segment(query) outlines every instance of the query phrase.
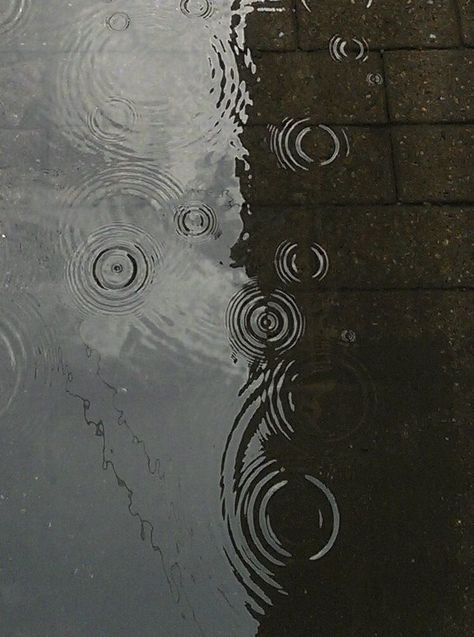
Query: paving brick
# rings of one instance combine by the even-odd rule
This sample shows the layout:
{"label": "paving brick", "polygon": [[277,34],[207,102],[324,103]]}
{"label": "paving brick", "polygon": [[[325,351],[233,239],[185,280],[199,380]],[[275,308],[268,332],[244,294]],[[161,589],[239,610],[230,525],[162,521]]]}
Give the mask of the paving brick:
{"label": "paving brick", "polygon": [[[469,581],[468,569],[459,559],[459,542],[468,524],[469,468],[472,463],[472,445],[465,446],[464,430],[469,429],[469,416],[472,410],[472,381],[468,363],[466,326],[473,311],[473,297],[461,293],[415,292],[355,292],[314,294],[307,304],[307,324],[324,323],[323,335],[332,336],[330,353],[323,369],[315,363],[314,352],[321,351],[321,333],[308,327],[305,337],[305,350],[294,354],[296,372],[301,371],[292,396],[298,418],[290,444],[297,445],[299,454],[288,452],[288,441],[284,444],[285,460],[288,456],[329,481],[345,521],[338,547],[329,561],[321,561],[317,578],[303,572],[309,600],[303,614],[310,618],[302,631],[293,604],[276,604],[264,618],[261,637],[296,634],[301,637],[329,634],[333,637],[345,637],[349,625],[351,634],[390,637],[433,635],[449,637],[454,633],[440,629],[446,615],[458,619],[465,612],[462,591]],[[347,433],[348,421],[355,429],[340,443],[327,444],[327,432]],[[340,337],[347,329],[355,333],[355,343],[345,343]],[[308,358],[307,368],[298,366],[305,353]],[[300,583],[304,566],[293,577]],[[387,596],[381,608],[379,594]],[[331,617],[330,634],[326,629]]]}
{"label": "paving brick", "polygon": [[[47,0],[43,2],[9,3],[19,8],[23,4],[22,11],[8,13],[8,22],[2,25],[2,36],[0,40],[0,51],[61,51],[66,41],[64,37],[71,32],[71,25],[75,25],[86,15],[90,16],[93,3],[89,0],[85,0],[81,3],[65,3],[60,0]],[[97,26],[106,25],[97,7]],[[110,11],[108,7],[103,7],[102,12]]]}
{"label": "paving brick", "polygon": [[437,126],[400,126],[393,129],[394,151],[400,200],[408,202],[436,201],[443,202],[474,202],[474,179],[472,167],[474,163],[474,126],[439,125]]}
{"label": "paving brick", "polygon": [[474,46],[474,0],[458,0],[459,7],[460,9],[463,38],[464,43],[470,46]]}
{"label": "paving brick", "polygon": [[[375,425],[378,450],[392,451],[403,455],[412,451],[414,463],[421,448],[415,440],[423,428],[433,445],[454,451],[463,439],[463,430],[472,420],[472,375],[470,362],[473,342],[469,326],[474,306],[474,295],[456,291],[415,291],[356,292],[334,293],[326,305],[324,292],[320,297],[328,325],[337,339],[348,329],[355,335],[354,343],[346,345],[347,354],[362,362],[376,388],[378,421]],[[460,471],[459,476],[458,493],[464,493],[468,484],[467,476]],[[457,451],[463,453],[460,446]]]}
{"label": "paving brick", "polygon": [[43,56],[33,55],[25,55],[14,53],[3,53],[0,58],[0,127],[13,128],[19,127],[24,128],[37,128],[41,123],[41,106],[44,101],[44,78],[47,61]]}
{"label": "paving brick", "polygon": [[[387,203],[396,201],[388,130],[377,128],[354,127],[345,129],[338,127],[331,129],[340,144],[339,154],[331,164],[321,165],[335,153],[336,145],[329,132],[319,127],[311,127],[302,144],[302,149],[313,161],[309,162],[298,156],[296,131],[289,137],[287,147],[282,139],[282,157],[294,167],[292,156],[306,169],[296,168],[295,173],[291,168],[284,169],[270,148],[271,135],[266,127],[254,126],[247,129],[244,134],[244,143],[249,152],[250,172],[243,175],[242,184],[244,195],[249,202],[271,205],[333,203]],[[347,148],[344,138],[345,131],[350,145],[350,153],[346,156]]]}
{"label": "paving brick", "polygon": [[451,51],[408,52],[397,51],[387,52],[384,56],[386,72],[389,108],[391,120],[403,122],[453,122],[468,121],[474,119],[474,52],[468,51],[453,50]]}
{"label": "paving brick", "polygon": [[[448,354],[450,369],[462,376],[468,389],[471,373],[467,362],[470,356],[469,347],[472,342],[469,327],[469,318],[472,314],[474,295],[456,291],[388,291],[384,293],[368,292],[350,292],[333,294],[327,306],[328,318],[328,325],[334,326],[336,333],[340,334],[340,330],[351,329],[355,332],[360,348],[373,349],[384,339],[387,345],[391,341],[410,343],[416,348],[416,342],[428,345],[427,349],[438,350],[440,354]],[[375,377],[383,381],[400,381],[404,383],[407,369],[401,353],[396,354],[396,348],[387,347],[387,351],[399,362],[373,359],[373,363],[379,368]],[[446,370],[430,368],[420,356],[417,365],[423,376],[434,378],[445,374]],[[465,404],[472,398],[472,392],[469,388],[468,394],[459,397]],[[363,358],[368,365],[369,361],[368,356]]]}
{"label": "paving brick", "polygon": [[44,163],[45,143],[44,132],[40,130],[28,130],[24,131],[16,130],[0,129],[0,171],[11,169],[18,167],[22,170],[31,169],[39,169]]}
{"label": "paving brick", "polygon": [[264,54],[256,61],[258,81],[251,84],[251,92],[254,106],[251,112],[251,123],[280,123],[285,116],[309,118],[313,123],[327,122],[350,123],[380,123],[386,121],[385,91],[383,85],[383,69],[381,55],[372,55],[366,65],[329,65],[326,52],[305,53],[301,52],[294,52],[283,55],[275,53]]}
{"label": "paving brick", "polygon": [[46,164],[46,153],[45,134],[43,130],[0,129],[0,210],[10,212],[21,206],[27,206],[34,202],[38,194],[38,189],[44,187],[43,176],[43,170]]}
{"label": "paving brick", "polygon": [[365,37],[371,48],[436,47],[453,47],[459,44],[458,25],[454,0],[385,0],[381,2],[374,1],[369,9],[365,0],[311,0],[311,12],[307,11],[301,1],[297,6],[297,13],[299,24],[299,44],[305,50],[327,48],[330,40],[336,33],[346,39]]}
{"label": "paving brick", "polygon": [[[249,236],[243,243],[241,255],[248,269],[248,273],[271,286],[285,261],[278,249],[288,241],[293,247],[290,255],[295,254],[297,267],[307,291],[322,289],[413,288],[474,286],[474,269],[472,261],[472,237],[474,233],[474,207],[418,206],[385,206],[302,208],[284,209],[272,207],[254,207],[251,215],[244,217],[245,229]],[[311,279],[315,266],[309,248],[310,244],[318,244],[327,252],[330,266],[326,276],[321,280]],[[300,289],[301,283],[292,283],[292,290]],[[305,276],[305,258],[310,261]]]}
{"label": "paving brick", "polygon": [[294,0],[265,0],[255,4],[253,8],[253,12],[248,15],[246,29],[246,43],[249,48],[253,50],[285,51],[296,49],[297,45],[296,24],[296,20],[294,8]]}
{"label": "paving brick", "polygon": [[[10,5],[24,10],[10,13],[2,10],[0,14],[0,51],[54,52],[103,50],[114,51],[135,51],[150,52],[154,50],[173,50],[182,52],[210,42],[206,35],[212,34],[212,27],[208,30],[204,25],[206,21],[183,15],[179,8],[179,3],[159,2],[133,2],[128,8],[118,6],[116,2],[98,2],[94,0],[81,0],[77,2],[65,2],[61,0],[44,0],[40,2],[12,0],[7,0]],[[222,25],[221,16],[216,12],[214,19]],[[218,33],[220,27],[216,25]]]}

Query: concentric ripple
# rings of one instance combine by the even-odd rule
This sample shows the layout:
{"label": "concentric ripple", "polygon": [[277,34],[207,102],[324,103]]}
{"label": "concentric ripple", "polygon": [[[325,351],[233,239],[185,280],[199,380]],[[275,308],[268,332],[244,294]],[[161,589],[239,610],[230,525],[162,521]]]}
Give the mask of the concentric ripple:
{"label": "concentric ripple", "polygon": [[303,142],[307,134],[312,130],[308,124],[309,118],[297,120],[290,118],[285,118],[280,126],[271,125],[268,127],[270,135],[269,143],[271,151],[275,154],[280,165],[284,170],[289,169],[295,172],[302,170],[308,171],[310,165],[315,161],[303,149]]}
{"label": "concentric ripple", "polygon": [[291,380],[294,373],[294,361],[288,361],[282,360],[277,364],[275,368],[266,370],[263,384],[261,398],[264,411],[264,417],[266,425],[273,434],[281,434],[290,440],[294,432],[295,416],[295,409],[291,387]]}
{"label": "concentric ripple", "polygon": [[104,227],[92,233],[71,258],[67,266],[67,284],[81,311],[87,313],[100,313],[121,315],[135,313],[143,306],[161,259],[160,246],[149,234],[138,228],[127,224],[118,224]]}
{"label": "concentric ripple", "polygon": [[182,237],[198,242],[205,241],[212,238],[218,238],[220,231],[216,213],[211,207],[201,202],[191,202],[180,206],[176,210],[174,218],[177,232]]}
{"label": "concentric ripple", "polygon": [[280,355],[294,347],[304,332],[305,326],[305,320],[293,297],[283,291],[275,290],[268,294],[264,294],[255,282],[251,282],[234,295],[229,304],[226,314],[226,324],[231,345],[235,352],[242,355],[250,362],[261,360],[268,356],[275,355]]}
{"label": "concentric ripple", "polygon": [[[364,37],[346,39],[337,34],[330,39],[329,46],[329,51],[332,59],[337,62],[341,62],[346,59],[353,59],[359,62],[363,62],[367,61],[369,52],[369,46],[367,41]],[[355,50],[351,51],[351,46]]]}
{"label": "concentric ripple", "polygon": [[119,97],[112,97],[104,101],[103,106],[97,106],[88,113],[87,118],[89,129],[97,141],[101,141],[106,144],[111,144],[125,142],[128,135],[132,133],[137,127],[139,120],[139,115],[133,102],[127,98]]}
{"label": "concentric ripple", "polygon": [[[178,182],[165,172],[159,169],[150,162],[144,161],[121,161],[98,172],[87,173],[75,184],[65,189],[62,195],[63,213],[60,220],[60,251],[67,261],[81,244],[85,242],[91,231],[97,229],[98,225],[91,217],[94,210],[103,205],[112,210],[112,202],[118,199],[134,198],[140,210],[149,209],[151,213],[162,216],[167,208],[172,206],[182,198],[182,190]],[[132,222],[131,214],[120,210],[115,213],[110,212],[100,225],[107,225],[117,220],[125,223]]]}
{"label": "concentric ripple", "polygon": [[[239,51],[224,25],[219,23],[209,37],[209,30],[203,31],[206,20],[185,20],[174,2],[157,3],[153,0],[142,0],[129,15],[125,2],[118,2],[114,13],[104,7],[95,7],[84,12],[61,46],[70,53],[61,58],[50,115],[55,126],[81,151],[110,157],[152,159],[201,143],[214,147],[220,139],[227,146],[231,140],[239,148],[237,139],[242,127],[249,98],[245,84],[239,80],[238,57]],[[204,18],[211,16],[212,6],[207,3],[189,0],[184,6],[190,16],[200,15]]]}
{"label": "concentric ripple", "polygon": [[271,497],[288,483],[276,462],[257,456],[242,474],[238,483],[234,485],[235,493],[234,502],[224,509],[232,550],[227,552],[228,559],[233,566],[237,577],[253,599],[257,612],[261,612],[265,604],[270,604],[272,591],[286,594],[278,580],[277,571],[283,567],[292,556],[281,544],[274,532],[267,511]]}
{"label": "concentric ripple", "polygon": [[51,384],[53,372],[57,363],[57,358],[51,333],[39,311],[37,302],[30,296],[16,293],[14,299],[3,291],[0,303],[0,350],[2,361],[2,367],[0,375],[0,415],[10,412],[14,407],[15,402],[20,399],[21,395],[28,395],[30,400],[36,394],[41,395],[44,391],[44,387]]}
{"label": "concentric ripple", "polygon": [[30,7],[30,0],[2,0],[0,8],[0,35],[5,35],[16,27],[25,17]]}
{"label": "concentric ripple", "polygon": [[301,256],[301,250],[299,244],[296,242],[285,240],[278,246],[275,256],[274,262],[276,271],[281,280],[288,285],[301,282],[306,279],[312,279],[318,281],[323,280],[327,274],[329,269],[329,258],[327,252],[321,245],[314,243],[309,247],[308,255],[313,263],[309,264],[303,263]]}
{"label": "concentric ripple", "polygon": [[115,195],[129,195],[142,198],[154,207],[160,207],[176,200],[183,194],[180,184],[171,176],[148,161],[121,161],[99,172],[95,172],[84,175],[80,181],[66,190],[64,197],[64,203],[69,206],[80,205],[86,203],[95,203]]}
{"label": "concentric ripple", "polygon": [[353,356],[347,353],[347,347],[344,351],[328,352],[326,359],[319,361],[315,358],[299,365],[291,384],[291,390],[299,425],[291,442],[304,449],[314,447],[315,444],[340,442],[354,436],[365,427],[373,423],[377,402],[376,390],[372,379],[367,369]]}
{"label": "concentric ripple", "polygon": [[189,17],[197,17],[206,19],[211,17],[214,12],[214,6],[212,0],[181,0],[180,4],[180,8],[183,14]]}
{"label": "concentric ripple", "polygon": [[119,11],[114,13],[106,18],[106,23],[107,27],[113,31],[125,31],[130,25],[131,20],[129,15],[125,12]]}
{"label": "concentric ripple", "polygon": [[340,513],[335,497],[328,487],[319,479],[302,471],[288,470],[284,469],[282,475],[286,478],[284,487],[272,501],[267,514],[273,522],[273,527],[282,544],[289,550],[295,559],[307,559],[311,561],[316,561],[325,557],[332,549],[338,536],[340,528]]}
{"label": "concentric ripple", "polygon": [[290,561],[299,560],[317,561],[325,557],[333,547],[340,531],[340,513],[335,497],[327,486],[316,477],[298,470],[289,470],[261,454],[251,461],[238,476],[233,486],[234,492],[232,505],[223,508],[231,542],[231,550],[227,551],[227,555],[239,580],[252,598],[255,612],[260,614],[265,606],[272,604],[272,597],[275,593],[286,594],[280,582],[281,574]]}

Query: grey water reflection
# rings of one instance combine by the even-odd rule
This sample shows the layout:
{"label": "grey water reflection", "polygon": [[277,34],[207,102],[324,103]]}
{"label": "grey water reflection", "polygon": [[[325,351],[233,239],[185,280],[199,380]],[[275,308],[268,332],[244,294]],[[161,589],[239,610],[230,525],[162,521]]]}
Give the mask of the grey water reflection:
{"label": "grey water reflection", "polygon": [[[5,0],[0,9],[0,49],[6,57],[0,79],[7,89],[0,97],[0,282],[1,419],[0,510],[1,525],[0,608],[2,637],[230,636],[409,634],[419,599],[407,605],[397,577],[397,560],[429,537],[422,524],[411,530],[446,487],[434,467],[425,470],[432,487],[415,493],[406,506],[392,509],[377,482],[382,467],[393,502],[420,474],[411,457],[392,464],[391,431],[381,418],[380,401],[402,421],[429,413],[428,405],[399,405],[383,374],[397,366],[400,348],[385,338],[370,350],[345,318],[349,309],[326,290],[334,256],[316,231],[310,231],[299,209],[285,219],[254,209],[242,193],[254,176],[255,158],[246,150],[245,138],[258,70],[257,56],[246,45],[248,17],[288,11],[287,3],[271,0],[82,0]],[[269,126],[267,155],[281,170],[303,174],[315,167],[332,170],[353,152],[346,128],[288,117]],[[334,37],[326,54],[339,63],[363,62],[368,52],[365,40],[357,39],[355,55],[342,35]],[[418,359],[429,360],[433,370],[446,366],[446,349],[437,358],[416,342],[403,373],[410,384],[419,377]],[[436,569],[401,568],[404,581],[449,591]],[[426,635],[439,597],[431,595],[418,622]],[[434,389],[426,400],[444,409],[451,396]],[[364,459],[365,451],[385,448],[373,465]],[[383,632],[387,606],[392,610],[394,630]],[[385,568],[394,572],[384,592]],[[450,516],[445,506],[437,507],[443,519]],[[421,433],[420,444],[428,444],[428,432]]]}
{"label": "grey water reflection", "polygon": [[[136,1],[86,2],[65,5],[53,1],[12,3],[0,11],[2,32],[13,49],[38,49],[38,63],[20,60],[27,85],[42,83],[34,109],[35,129],[25,137],[26,166],[12,163],[8,188],[2,190],[3,289],[1,326],[3,444],[7,451],[1,468],[4,566],[1,579],[2,614],[6,619],[6,635],[122,635],[139,634],[218,635],[225,624],[228,634],[248,635],[256,632],[255,622],[245,609],[245,594],[225,556],[226,531],[221,516],[219,481],[222,449],[239,405],[239,389],[245,383],[247,365],[233,360],[225,324],[227,304],[247,280],[243,272],[231,267],[230,249],[240,236],[242,199],[236,165],[245,155],[240,136],[250,98],[239,69],[251,63],[244,42],[245,17],[253,2]],[[8,124],[13,127],[31,112],[6,98],[1,102]]]}

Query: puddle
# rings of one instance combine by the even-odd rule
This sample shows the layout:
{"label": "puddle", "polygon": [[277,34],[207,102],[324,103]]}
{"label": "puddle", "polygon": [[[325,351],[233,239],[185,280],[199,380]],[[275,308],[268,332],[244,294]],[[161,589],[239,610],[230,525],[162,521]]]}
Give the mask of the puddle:
{"label": "puddle", "polygon": [[[0,413],[2,417],[0,609],[6,637],[252,636],[429,635],[442,600],[456,610],[443,567],[455,569],[456,527],[449,499],[459,480],[453,447],[439,450],[428,434],[433,413],[448,413],[454,401],[452,384],[440,380],[453,363],[450,348],[456,336],[424,319],[427,329],[395,346],[390,326],[411,330],[422,310],[413,298],[365,295],[357,260],[341,266],[350,250],[339,245],[340,232],[326,232],[319,209],[326,203],[386,206],[395,190],[387,131],[372,119],[317,120],[293,99],[295,111],[276,119],[259,111],[272,96],[257,97],[264,56],[285,54],[286,30],[316,14],[315,1],[253,0],[112,0],[75,2],[7,0],[1,9],[0,128],[0,353]],[[325,55],[323,69],[352,67],[366,92],[385,91],[384,67],[372,66],[370,37],[349,32],[333,35],[306,55]],[[430,393],[419,387],[426,363],[440,372]],[[272,42],[263,53],[249,35],[252,21]],[[361,0],[359,9],[368,17],[380,1]],[[354,253],[371,242],[360,232]],[[302,70],[301,90],[313,70]],[[434,299],[426,315],[439,316]]]}

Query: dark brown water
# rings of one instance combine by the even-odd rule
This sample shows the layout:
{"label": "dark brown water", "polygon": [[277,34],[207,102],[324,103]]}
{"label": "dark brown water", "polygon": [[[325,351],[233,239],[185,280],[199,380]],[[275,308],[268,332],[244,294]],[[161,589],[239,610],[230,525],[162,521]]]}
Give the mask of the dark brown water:
{"label": "dark brown water", "polygon": [[[327,204],[345,203],[344,180],[360,173],[375,183],[385,171],[362,133],[347,130],[345,117],[315,121],[299,107],[279,118],[279,104],[267,104],[258,89],[266,61],[249,35],[252,22],[273,33],[282,14],[295,10],[292,2],[245,0],[60,0],[0,0],[0,279],[0,401],[2,453],[0,467],[0,637],[291,637],[467,635],[465,509],[466,469],[458,423],[467,406],[459,397],[460,331],[451,314],[461,301],[454,292],[418,291],[419,285],[390,278],[394,249],[410,273],[406,245],[383,246],[392,226],[383,205],[378,212],[379,237],[359,231],[358,221],[378,203],[369,191],[343,213],[310,200],[315,183],[331,190]],[[361,76],[367,91],[383,90],[384,76],[372,68],[367,37],[334,34],[324,51],[328,76],[337,64],[370,65]],[[279,79],[282,101],[294,91],[295,78]],[[316,8],[298,1],[299,16]],[[369,20],[373,2],[360,2]]]}

